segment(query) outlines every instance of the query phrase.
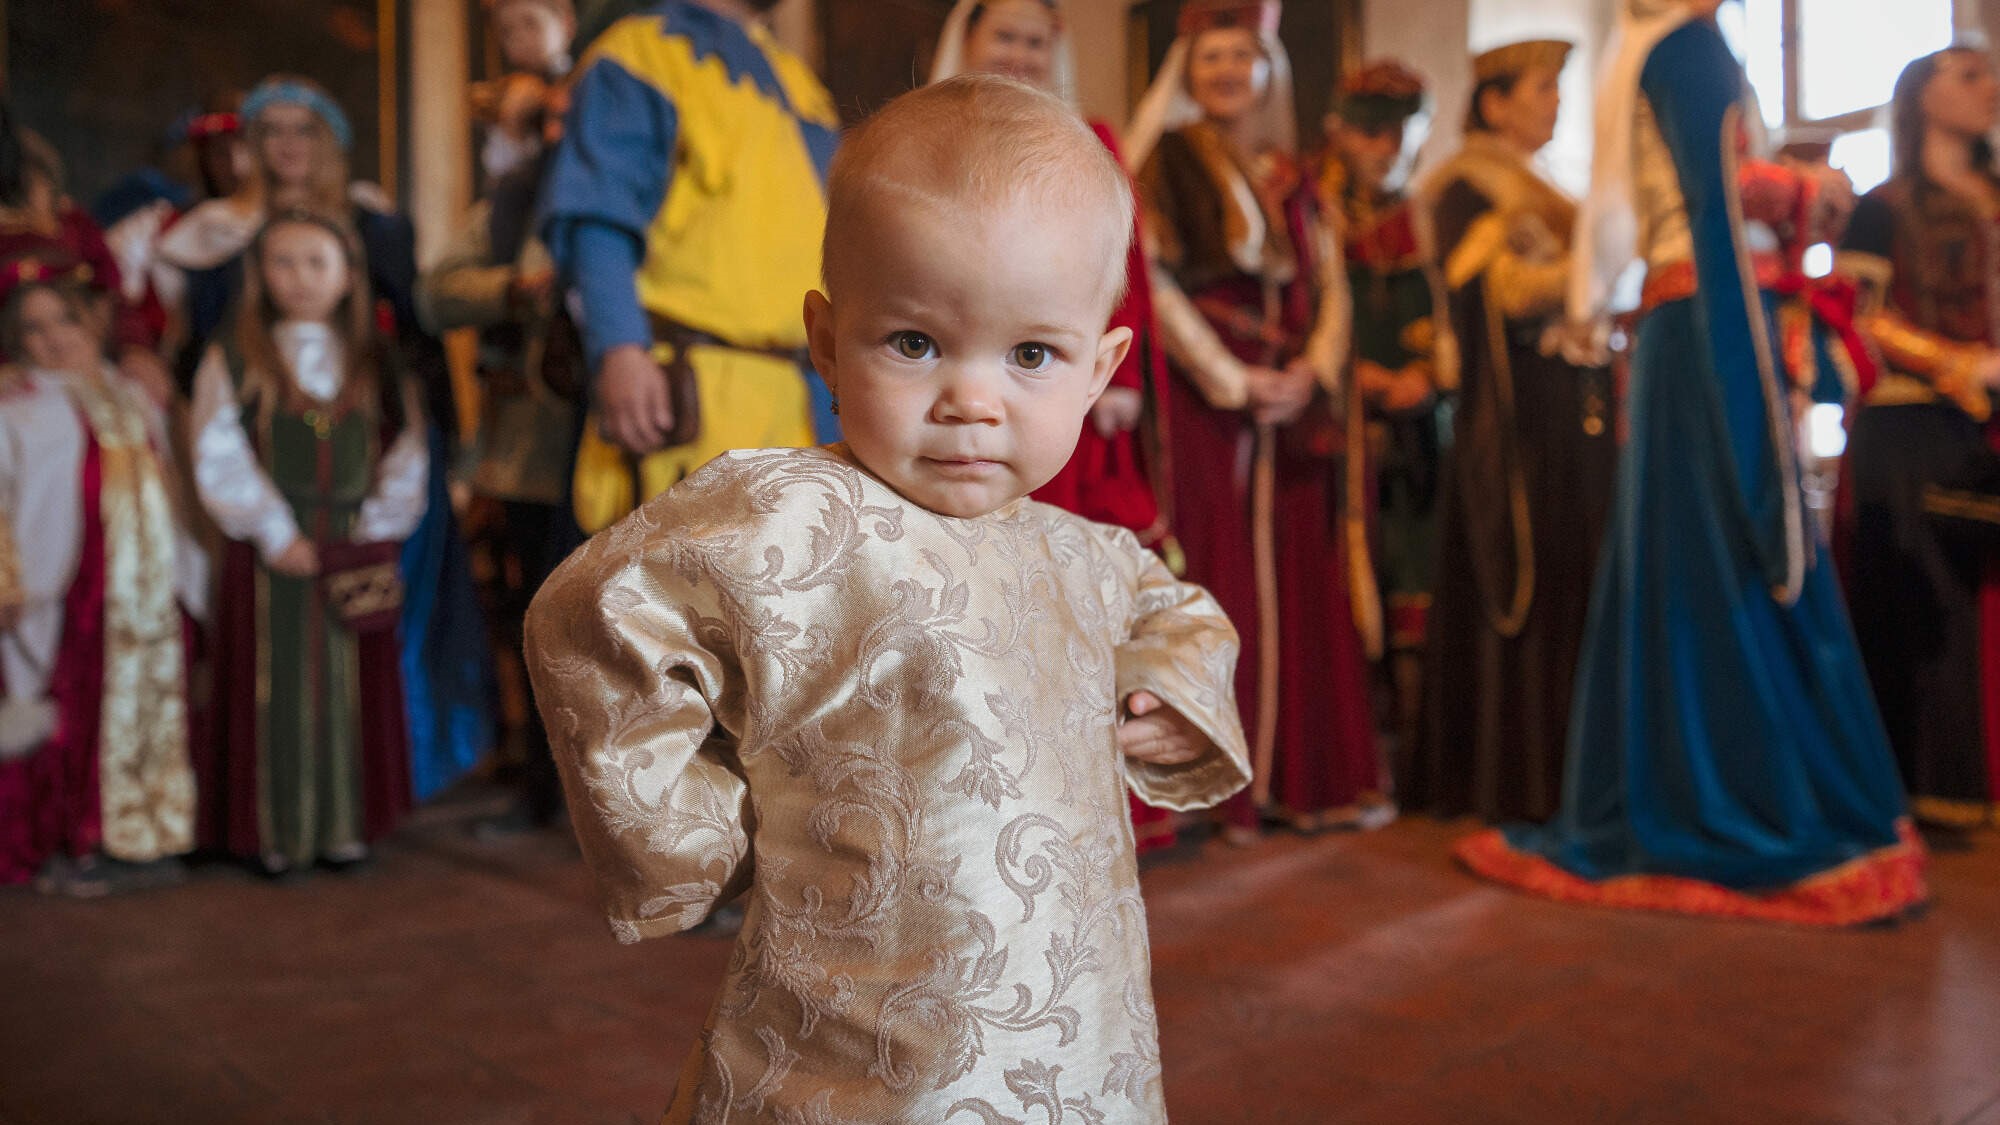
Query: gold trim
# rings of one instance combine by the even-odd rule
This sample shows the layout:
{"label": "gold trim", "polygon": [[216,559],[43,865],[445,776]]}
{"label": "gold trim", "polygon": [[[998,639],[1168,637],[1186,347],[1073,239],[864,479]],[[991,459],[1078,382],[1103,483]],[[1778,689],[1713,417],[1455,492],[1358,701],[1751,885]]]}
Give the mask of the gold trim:
{"label": "gold trim", "polygon": [[1720,134],[1725,196],[1759,375],[1766,399],[1766,411],[1784,498],[1786,573],[1784,582],[1773,590],[1774,596],[1786,609],[1796,605],[1802,593],[1807,561],[1804,537],[1803,502],[1786,402],[1789,389],[1778,377],[1769,325],[1748,246],[1740,187],[1740,157],[1737,144],[1742,132],[1743,106],[1739,103],[1727,109]]}
{"label": "gold trim", "polygon": [[[1504,613],[1499,611],[1492,591],[1485,591],[1488,616],[1496,632],[1508,639],[1518,637],[1524,628],[1533,603],[1536,583],[1536,559],[1530,522],[1531,514],[1517,443],[1515,449],[1516,455],[1507,469],[1510,507],[1513,515],[1517,569],[1512,602]],[[1518,439],[1515,427],[1517,416],[1514,379],[1504,331],[1504,318],[1491,300],[1483,300],[1500,404],[1505,416],[1500,421],[1501,431]]]}
{"label": "gold trim", "polygon": [[1991,827],[2000,828],[2000,804],[1962,799],[1919,796],[1911,800],[1911,814],[1921,823],[1963,830],[1970,830]]}
{"label": "gold trim", "polygon": [[1508,247],[1509,233],[1506,223],[1496,203],[1496,208],[1472,223],[1446,261],[1444,275],[1447,286],[1455,290],[1463,287],[1482,273]]}
{"label": "gold trim", "polygon": [[1251,490],[1254,573],[1257,591],[1259,633],[1256,726],[1253,762],[1254,801],[1260,807],[1270,801],[1279,702],[1279,687],[1281,610],[1278,601],[1275,534],[1275,426],[1259,423],[1252,432],[1253,452]]}
{"label": "gold trim", "polygon": [[1926,513],[1937,516],[1996,524],[2000,524],[2000,498],[1981,493],[1947,489],[1931,485],[1923,491],[1922,506]]}
{"label": "gold trim", "polygon": [[1385,651],[1384,610],[1375,571],[1367,525],[1368,495],[1366,420],[1367,408],[1357,379],[1349,377],[1345,422],[1346,436],[1344,495],[1342,518],[1344,545],[1347,553],[1351,614],[1369,660],[1381,660]]}

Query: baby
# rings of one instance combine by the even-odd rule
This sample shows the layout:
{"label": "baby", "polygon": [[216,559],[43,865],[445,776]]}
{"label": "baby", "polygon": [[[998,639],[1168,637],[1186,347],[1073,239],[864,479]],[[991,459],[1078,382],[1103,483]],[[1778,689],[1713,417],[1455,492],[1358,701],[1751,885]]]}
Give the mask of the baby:
{"label": "baby", "polygon": [[1088,412],[1131,342],[1128,329],[1105,330],[1124,279],[1133,198],[1118,165],[1082,121],[1053,98],[1006,79],[973,75],[906,94],[849,136],[831,171],[823,292],[805,298],[813,361],[836,393],[849,443],[829,448],[727,454],[590,543],[552,577],[529,613],[530,663],[582,843],[621,941],[684,931],[747,887],[748,915],[722,991],[666,1120],[864,1123],[1018,1120],[1152,1122],[1164,1120],[1145,924],[1125,792],[1172,810],[1208,807],[1244,787],[1250,772],[1231,688],[1237,635],[1207,593],[1177,581],[1127,533],[1025,499],[1066,464]]}

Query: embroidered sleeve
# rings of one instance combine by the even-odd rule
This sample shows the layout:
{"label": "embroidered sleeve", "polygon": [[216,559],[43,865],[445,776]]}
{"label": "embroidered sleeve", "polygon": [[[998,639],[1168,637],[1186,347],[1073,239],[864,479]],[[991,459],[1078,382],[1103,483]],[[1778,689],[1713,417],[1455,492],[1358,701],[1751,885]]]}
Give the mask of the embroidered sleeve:
{"label": "embroidered sleeve", "polygon": [[1836,258],[1836,270],[1853,283],[1857,292],[1855,324],[1889,369],[1928,384],[1938,395],[1953,402],[1976,420],[1984,421],[1991,413],[1991,398],[1979,381],[1975,370],[1981,359],[1980,349],[1917,326],[1898,311],[1892,298],[1896,283],[1893,208],[1888,201],[1872,193],[1860,200]]}
{"label": "embroidered sleeve", "polygon": [[719,700],[744,698],[743,676],[729,639],[736,634],[718,589],[712,541],[685,529],[691,526],[721,527],[722,538],[739,529],[710,509],[697,518],[679,509],[670,495],[599,536],[556,571],[532,604],[526,624],[527,663],[562,776],[579,843],[595,875],[614,934],[626,943],[692,928],[747,884],[750,874],[749,785],[732,767],[733,737],[718,724]]}
{"label": "embroidered sleeve", "polygon": [[1127,533],[1120,532],[1117,542],[1138,566],[1136,607],[1127,642],[1117,652],[1117,692],[1121,702],[1137,691],[1151,692],[1209,736],[1209,752],[1192,762],[1172,767],[1130,760],[1125,763],[1128,782],[1140,799],[1157,807],[1183,811],[1213,806],[1247,786],[1251,776],[1248,753],[1234,694],[1234,673],[1239,647],[1238,635],[1211,595],[1199,587],[1176,580],[1164,565]]}
{"label": "embroidered sleeve", "polygon": [[1248,368],[1227,347],[1167,270],[1156,266],[1152,272],[1155,311],[1165,351],[1195,384],[1209,404],[1219,410],[1242,410],[1248,405]]}
{"label": "embroidered sleeve", "polygon": [[233,382],[220,349],[210,349],[197,371],[191,425],[194,438],[193,463],[196,489],[206,510],[227,536],[254,544],[267,562],[279,556],[300,536],[294,513],[261,465],[245,430]]}
{"label": "embroidered sleeve", "polygon": [[1303,355],[1318,374],[1323,388],[1338,400],[1341,390],[1342,374],[1353,345],[1354,313],[1351,287],[1346,266],[1345,252],[1336,229],[1331,223],[1315,222],[1309,225],[1309,236],[1313,242],[1311,250],[1321,296],[1313,330]]}

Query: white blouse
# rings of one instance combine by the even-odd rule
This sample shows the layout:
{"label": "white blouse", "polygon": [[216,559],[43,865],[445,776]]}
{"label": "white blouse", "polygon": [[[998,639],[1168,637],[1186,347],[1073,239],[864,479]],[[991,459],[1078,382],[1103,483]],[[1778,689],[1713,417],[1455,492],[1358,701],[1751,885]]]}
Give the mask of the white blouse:
{"label": "white blouse", "polygon": [[[302,536],[293,511],[264,468],[244,426],[239,398],[220,348],[210,348],[196,373],[193,414],[195,484],[206,508],[227,536],[255,544],[266,563],[278,557]],[[373,487],[360,510],[352,538],[362,542],[401,541],[414,532],[426,511],[430,455],[423,426],[413,418],[391,445],[378,466]],[[308,322],[281,322],[274,330],[276,344],[302,392],[316,400],[329,403],[339,395],[345,381],[344,346],[328,325]]]}

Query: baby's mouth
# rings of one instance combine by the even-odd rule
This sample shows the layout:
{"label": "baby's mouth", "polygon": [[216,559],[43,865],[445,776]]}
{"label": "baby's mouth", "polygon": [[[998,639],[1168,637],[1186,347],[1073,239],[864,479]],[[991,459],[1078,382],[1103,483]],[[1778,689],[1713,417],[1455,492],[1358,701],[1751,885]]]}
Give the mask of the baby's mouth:
{"label": "baby's mouth", "polygon": [[1000,471],[1004,466],[1002,461],[968,456],[952,455],[948,456],[927,456],[920,459],[934,472],[951,479],[979,479],[990,476]]}

